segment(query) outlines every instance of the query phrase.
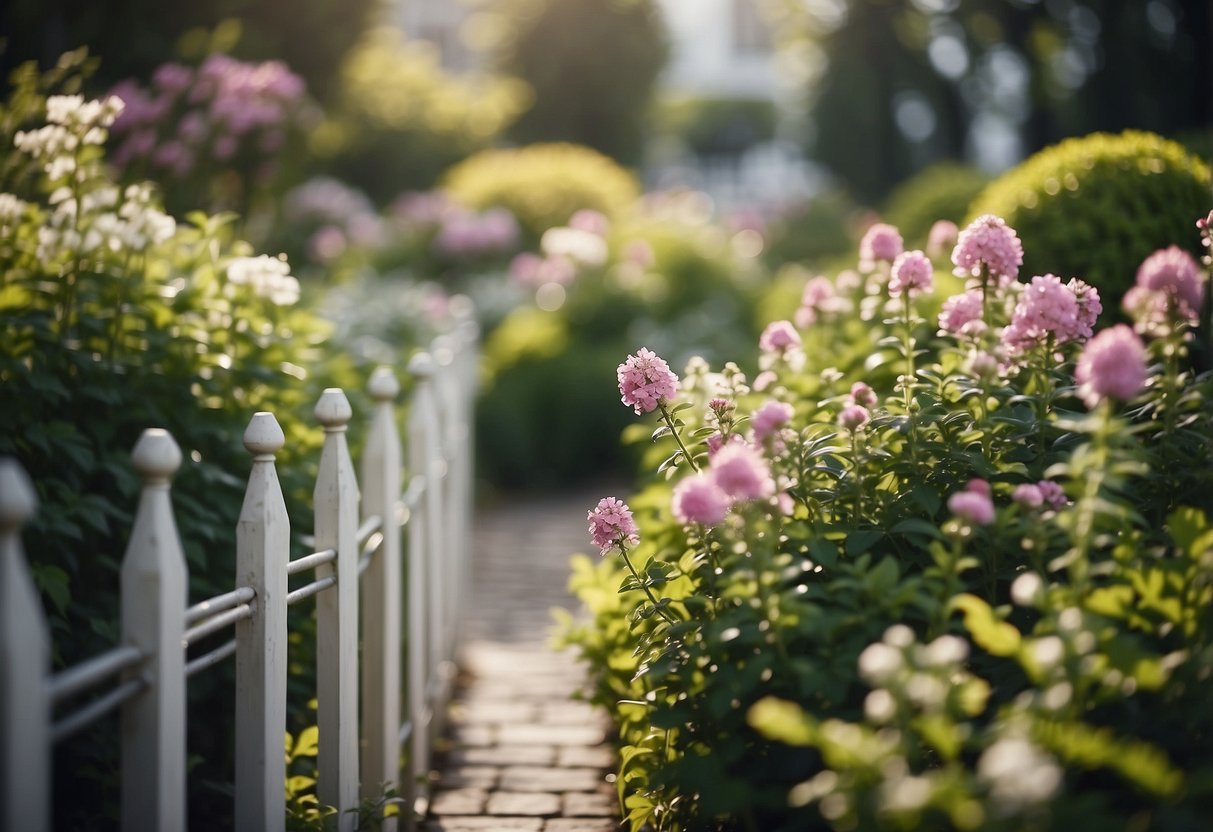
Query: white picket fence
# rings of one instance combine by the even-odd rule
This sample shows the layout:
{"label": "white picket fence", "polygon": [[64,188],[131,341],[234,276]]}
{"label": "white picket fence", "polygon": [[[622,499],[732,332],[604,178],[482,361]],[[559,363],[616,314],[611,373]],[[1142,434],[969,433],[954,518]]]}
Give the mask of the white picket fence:
{"label": "white picket fence", "polygon": [[[51,746],[119,708],[121,724],[121,811],[123,832],[186,830],[186,685],[189,677],[235,654],[235,828],[243,832],[271,832],[284,829],[288,642],[287,607],[315,596],[319,752],[317,763],[319,800],[337,809],[336,829],[354,830],[361,799],[378,800],[389,786],[405,797],[406,807],[422,806],[426,794],[418,778],[429,770],[432,745],[454,676],[454,660],[467,568],[472,489],[471,412],[476,376],[476,327],[468,304],[455,304],[459,323],[408,363],[414,383],[409,405],[407,468],[394,407],[401,386],[390,368],[376,369],[367,387],[375,403],[358,480],[345,438],[352,410],[342,389],[325,390],[314,410],[325,435],[314,493],[314,553],[290,561],[290,525],[274,462],[285,438],[272,412],[255,413],[243,437],[253,463],[237,528],[235,589],[189,606],[186,566],[170,503],[170,483],[183,458],[174,438],[161,429],[147,429],[132,451],[133,464],[144,484],[121,574],[121,644],[99,656],[50,675],[48,628],[21,549],[20,529],[36,510],[35,494],[23,470],[11,459],[0,460],[0,826],[0,831],[41,832],[49,827]],[[234,639],[187,662],[187,647],[234,625]],[[313,580],[288,592],[288,576],[309,572]],[[89,691],[95,692],[69,713],[57,713]]]}

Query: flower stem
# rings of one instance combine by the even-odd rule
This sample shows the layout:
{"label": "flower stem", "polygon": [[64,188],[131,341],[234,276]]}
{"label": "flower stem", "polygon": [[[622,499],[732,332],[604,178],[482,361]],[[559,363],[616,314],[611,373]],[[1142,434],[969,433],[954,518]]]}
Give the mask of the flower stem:
{"label": "flower stem", "polygon": [[693,456],[689,453],[680,436],[673,417],[666,405],[664,401],[659,401],[658,405],[661,411],[663,417],[670,429],[671,433],[677,444],[684,458],[695,472],[698,473],[700,469]]}
{"label": "flower stem", "polygon": [[641,578],[631,562],[626,549],[621,542],[619,549],[623,557],[625,563],[632,575],[636,580],[643,591],[654,606],[655,611],[670,624],[674,624],[678,622],[661,606],[648,585]]}

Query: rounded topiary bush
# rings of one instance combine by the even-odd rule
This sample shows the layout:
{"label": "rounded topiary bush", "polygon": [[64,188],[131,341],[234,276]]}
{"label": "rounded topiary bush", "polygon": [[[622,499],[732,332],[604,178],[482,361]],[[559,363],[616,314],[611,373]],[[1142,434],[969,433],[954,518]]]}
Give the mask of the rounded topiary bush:
{"label": "rounded topiary bush", "polygon": [[898,227],[907,243],[914,245],[925,244],[932,225],[938,220],[950,220],[959,224],[963,221],[973,200],[990,183],[990,177],[974,167],[954,162],[942,162],[925,168],[900,184],[890,193],[883,213],[886,221]]}
{"label": "rounded topiary bush", "polygon": [[1067,140],[1039,152],[991,183],[971,205],[970,218],[988,212],[1002,217],[1017,230],[1025,251],[1022,275],[1053,273],[1063,277],[1079,277],[1100,288],[1106,310],[1118,308],[1122,294],[1131,284],[1138,266],[1151,252],[1176,242],[1196,254],[1200,250],[1194,220],[1207,214],[1213,200],[1209,166],[1177,143],[1152,133],[1128,131],[1118,135],[1099,133]]}
{"label": "rounded topiary bush", "polygon": [[542,143],[515,148],[482,151],[453,167],[443,181],[443,186],[457,200],[475,209],[502,206],[512,211],[523,228],[536,239],[548,228],[564,224],[578,209],[594,209],[613,219],[623,213],[639,195],[638,182],[628,171],[606,156],[590,148],[570,143]]}

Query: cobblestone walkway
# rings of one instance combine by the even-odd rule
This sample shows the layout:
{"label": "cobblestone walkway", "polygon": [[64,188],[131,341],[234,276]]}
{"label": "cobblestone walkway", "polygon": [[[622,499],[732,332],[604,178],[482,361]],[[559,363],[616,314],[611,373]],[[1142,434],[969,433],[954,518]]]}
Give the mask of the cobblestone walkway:
{"label": "cobblestone walkway", "polygon": [[449,749],[438,760],[439,777],[423,832],[489,830],[528,832],[617,832],[619,825],[617,801],[607,773],[614,767],[608,723],[600,713],[570,698],[585,676],[572,654],[550,650],[551,607],[577,608],[566,589],[569,554],[590,549],[584,517],[603,493],[580,490],[554,497],[505,502],[479,512],[474,540],[474,564],[469,614],[461,663],[464,676],[449,712]]}

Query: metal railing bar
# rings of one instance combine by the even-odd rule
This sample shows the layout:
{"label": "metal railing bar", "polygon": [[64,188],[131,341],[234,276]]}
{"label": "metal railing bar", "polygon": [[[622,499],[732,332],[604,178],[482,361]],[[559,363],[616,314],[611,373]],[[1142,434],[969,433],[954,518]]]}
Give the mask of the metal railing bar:
{"label": "metal railing bar", "polygon": [[239,587],[233,591],[213,597],[198,603],[188,608],[186,612],[186,624],[191,625],[202,619],[243,603],[247,603],[253,600],[256,592],[250,587]]}
{"label": "metal railing bar", "polygon": [[132,646],[127,645],[116,647],[56,674],[50,679],[48,691],[53,706],[95,685],[111,675],[141,662],[144,657],[140,650]]}
{"label": "metal railing bar", "polygon": [[54,723],[51,729],[51,738],[53,744],[68,738],[132,698],[147,686],[147,680],[139,677],[127,681],[100,697]]}
{"label": "metal railing bar", "polygon": [[425,492],[427,488],[426,477],[422,474],[417,474],[411,478],[408,486],[402,496],[400,502],[408,512],[415,509],[421,497]]}
{"label": "metal railing bar", "polygon": [[237,641],[233,639],[228,642],[203,655],[196,658],[187,663],[185,669],[185,674],[187,678],[212,666],[217,664],[236,652],[237,646]]}
{"label": "metal railing bar", "polygon": [[196,642],[207,636],[216,632],[233,623],[249,617],[254,613],[250,604],[244,603],[186,630],[183,637],[183,646],[188,646],[192,643]]}
{"label": "metal railing bar", "polygon": [[360,544],[367,540],[374,533],[380,530],[383,525],[383,518],[378,515],[373,515],[365,520],[356,533],[356,540]]}
{"label": "metal railing bar", "polygon": [[296,603],[317,594],[322,591],[336,585],[337,581],[336,576],[329,576],[315,581],[289,593],[286,597],[286,602],[288,606]]}
{"label": "metal railing bar", "polygon": [[370,565],[373,560],[375,555],[380,551],[384,538],[383,534],[379,532],[375,532],[368,539],[362,550],[358,570],[360,577]]}
{"label": "metal railing bar", "polygon": [[297,559],[289,563],[287,569],[288,576],[296,574],[330,562],[336,559],[337,554],[336,550],[330,548],[313,553]]}

